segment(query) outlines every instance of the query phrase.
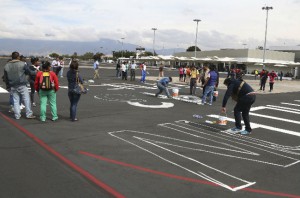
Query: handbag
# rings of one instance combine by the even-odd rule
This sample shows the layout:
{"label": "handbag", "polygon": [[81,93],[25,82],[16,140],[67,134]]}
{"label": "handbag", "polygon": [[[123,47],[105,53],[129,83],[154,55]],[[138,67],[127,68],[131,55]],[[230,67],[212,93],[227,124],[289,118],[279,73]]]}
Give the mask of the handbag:
{"label": "handbag", "polygon": [[79,82],[78,71],[76,74],[76,85],[75,85],[73,90],[71,91],[74,93],[79,95],[82,94],[86,94],[87,92],[87,88],[86,88]]}

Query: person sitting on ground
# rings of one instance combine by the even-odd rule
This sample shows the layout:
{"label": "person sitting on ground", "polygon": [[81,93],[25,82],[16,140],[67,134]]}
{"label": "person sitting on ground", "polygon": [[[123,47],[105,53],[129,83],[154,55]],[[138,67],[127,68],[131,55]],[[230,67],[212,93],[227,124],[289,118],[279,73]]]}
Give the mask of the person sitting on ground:
{"label": "person sitting on ground", "polygon": [[159,97],[157,96],[162,93],[164,91],[165,91],[168,98],[172,98],[171,97],[168,90],[167,85],[168,87],[169,82],[172,82],[172,77],[165,77],[161,79],[157,82],[157,86],[159,90],[155,95],[155,97]]}

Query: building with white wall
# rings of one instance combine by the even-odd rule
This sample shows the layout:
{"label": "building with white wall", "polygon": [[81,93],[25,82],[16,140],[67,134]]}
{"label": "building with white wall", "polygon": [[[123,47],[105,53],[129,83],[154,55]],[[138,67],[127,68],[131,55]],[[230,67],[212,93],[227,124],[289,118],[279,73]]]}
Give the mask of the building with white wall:
{"label": "building with white wall", "polygon": [[295,62],[295,52],[287,52],[270,50],[266,50],[265,57],[265,61],[263,64],[263,50],[257,49],[220,49],[222,50],[202,51],[197,51],[196,58],[195,57],[195,52],[183,52],[174,54],[174,56],[179,57],[185,57],[193,59],[196,63],[201,64],[205,62],[208,62],[216,64],[219,66],[223,64],[225,69],[226,66],[233,67],[231,66],[237,67],[242,66],[244,70],[248,73],[252,73],[256,69],[260,70],[264,68],[270,71],[283,71],[284,74],[288,73],[288,72],[293,74],[294,78],[300,77],[298,67],[300,66],[300,62]]}

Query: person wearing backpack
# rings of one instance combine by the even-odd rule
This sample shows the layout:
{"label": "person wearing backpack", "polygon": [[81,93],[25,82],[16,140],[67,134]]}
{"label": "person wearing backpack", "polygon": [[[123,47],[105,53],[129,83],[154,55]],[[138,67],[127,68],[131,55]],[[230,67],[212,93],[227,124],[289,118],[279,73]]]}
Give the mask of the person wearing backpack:
{"label": "person wearing backpack", "polygon": [[42,66],[42,71],[38,72],[35,79],[35,83],[34,86],[36,91],[38,92],[40,100],[40,120],[44,122],[46,119],[47,101],[49,100],[50,107],[52,116],[52,121],[57,121],[58,119],[57,113],[56,98],[56,92],[57,92],[59,88],[59,84],[57,75],[52,71],[50,71],[51,66],[50,62],[46,61]]}

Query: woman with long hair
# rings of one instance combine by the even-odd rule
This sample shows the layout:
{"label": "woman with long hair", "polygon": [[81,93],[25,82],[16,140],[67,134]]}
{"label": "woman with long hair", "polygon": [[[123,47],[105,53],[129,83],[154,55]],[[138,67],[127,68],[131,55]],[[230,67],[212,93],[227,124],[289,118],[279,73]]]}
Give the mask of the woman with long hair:
{"label": "woman with long hair", "polygon": [[80,75],[79,74],[78,68],[79,66],[78,61],[74,60],[72,60],[69,70],[67,73],[68,85],[68,95],[70,102],[70,117],[71,121],[78,121],[77,116],[76,118],[77,110],[77,105],[80,99],[80,96],[82,95],[73,92],[74,89],[77,83],[83,83],[83,81]]}

